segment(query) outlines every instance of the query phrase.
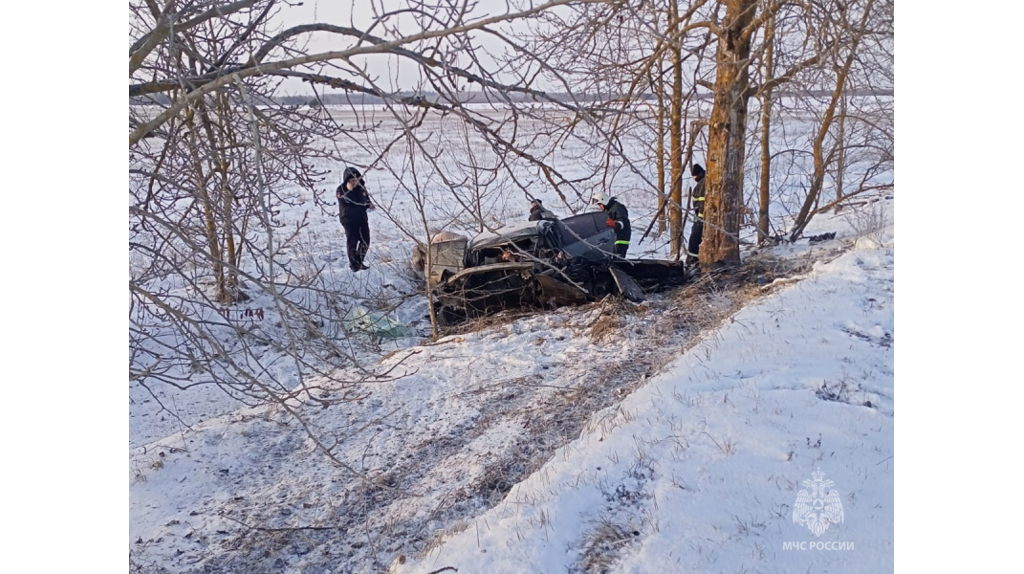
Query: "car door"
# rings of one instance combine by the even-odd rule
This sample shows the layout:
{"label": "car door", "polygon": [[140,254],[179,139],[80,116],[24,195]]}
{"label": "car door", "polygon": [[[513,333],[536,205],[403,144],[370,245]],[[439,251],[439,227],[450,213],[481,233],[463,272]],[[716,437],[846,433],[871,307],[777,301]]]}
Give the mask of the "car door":
{"label": "car door", "polygon": [[562,250],[573,258],[577,257],[589,260],[600,260],[612,257],[615,238],[614,230],[606,224],[607,216],[603,211],[581,213],[560,220],[560,232],[562,236]]}

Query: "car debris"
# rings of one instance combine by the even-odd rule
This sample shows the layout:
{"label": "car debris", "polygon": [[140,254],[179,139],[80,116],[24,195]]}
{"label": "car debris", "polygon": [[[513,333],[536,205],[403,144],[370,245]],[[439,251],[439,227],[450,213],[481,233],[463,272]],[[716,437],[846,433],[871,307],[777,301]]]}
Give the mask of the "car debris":
{"label": "car debris", "polygon": [[432,291],[436,315],[441,325],[450,326],[465,320],[515,308],[552,308],[595,301],[609,294],[619,294],[633,302],[643,302],[646,294],[682,285],[688,280],[683,262],[657,259],[624,259],[613,255],[614,233],[605,223],[606,215],[601,212],[587,212],[561,219],[518,222],[478,235],[471,240],[455,234],[435,238],[426,249],[418,247],[413,264],[420,265]]}

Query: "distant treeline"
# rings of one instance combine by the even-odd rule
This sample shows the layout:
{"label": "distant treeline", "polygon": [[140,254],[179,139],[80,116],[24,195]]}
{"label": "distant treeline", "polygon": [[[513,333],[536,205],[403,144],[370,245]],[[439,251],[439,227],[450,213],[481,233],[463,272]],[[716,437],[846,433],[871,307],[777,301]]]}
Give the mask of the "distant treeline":
{"label": "distant treeline", "polygon": [[[382,105],[385,101],[382,97],[358,93],[334,93],[320,96],[306,95],[290,95],[272,98],[273,102],[284,105],[324,105],[333,106],[356,105]],[[491,92],[486,93],[477,91],[459,93],[459,101],[463,103],[499,103],[503,101]],[[408,91],[391,94],[390,100],[422,101],[435,102],[441,100],[437,93]],[[143,97],[130,98],[130,105],[147,105],[158,104],[167,105],[171,99],[164,94],[155,94]],[[540,102],[547,101],[526,94],[515,93],[506,95],[508,99],[515,102]],[[606,95],[593,95],[577,96],[575,101],[592,102],[613,99]],[[548,94],[549,98],[559,101],[570,101],[574,99],[565,94]]]}
{"label": "distant treeline", "polygon": [[[337,93],[324,95],[318,98],[312,95],[290,95],[272,98],[272,102],[283,105],[322,105],[335,106],[358,105],[382,105],[386,100],[377,96],[362,94]],[[566,94],[556,93],[546,95],[551,99],[558,101],[598,102],[619,100],[619,98],[605,94],[590,94],[572,97]],[[460,92],[458,100],[462,103],[499,103],[503,101],[490,92]],[[420,100],[435,102],[441,99],[438,94],[431,92],[416,92],[410,91],[393,94],[392,99],[411,101]],[[129,105],[167,105],[172,102],[166,94],[153,94],[142,97],[129,98]],[[798,92],[776,92],[775,97],[818,97],[829,96],[832,92],[828,90],[815,90]],[[891,89],[877,90],[855,90],[850,92],[849,96],[893,96],[895,91]],[[508,99],[515,102],[542,102],[546,101],[527,94],[515,93],[507,95]],[[695,95],[699,99],[710,99],[713,95],[709,92]],[[657,97],[652,93],[641,96],[640,100],[653,100]]]}

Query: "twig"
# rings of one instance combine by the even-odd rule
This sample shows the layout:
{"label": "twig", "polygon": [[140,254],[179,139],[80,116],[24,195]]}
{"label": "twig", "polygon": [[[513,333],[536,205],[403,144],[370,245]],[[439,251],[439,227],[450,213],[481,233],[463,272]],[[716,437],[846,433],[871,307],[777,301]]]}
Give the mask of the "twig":
{"label": "twig", "polygon": [[286,532],[310,530],[316,531],[339,530],[343,530],[348,527],[342,526],[304,526],[277,528],[264,527],[251,525],[220,512],[218,516],[228,519],[250,529],[266,532]]}
{"label": "twig", "polygon": [[727,455],[729,454],[718,442],[711,434],[706,431],[702,431],[705,435],[709,437],[723,453]]}

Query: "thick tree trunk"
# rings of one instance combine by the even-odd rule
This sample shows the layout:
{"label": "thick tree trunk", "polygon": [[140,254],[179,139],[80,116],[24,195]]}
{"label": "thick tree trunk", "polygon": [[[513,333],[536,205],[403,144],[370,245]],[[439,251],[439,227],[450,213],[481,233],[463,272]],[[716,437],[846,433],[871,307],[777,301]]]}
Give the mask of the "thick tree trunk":
{"label": "thick tree trunk", "polygon": [[710,121],[706,183],[705,226],[702,244],[700,248],[700,265],[705,271],[718,268],[736,266],[740,264],[738,235],[742,220],[743,167],[745,152],[745,135],[749,81],[749,63],[751,35],[745,28],[752,22],[758,2],[751,0],[726,0],[726,14],[719,39],[716,59],[717,67],[713,109]]}

